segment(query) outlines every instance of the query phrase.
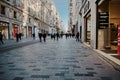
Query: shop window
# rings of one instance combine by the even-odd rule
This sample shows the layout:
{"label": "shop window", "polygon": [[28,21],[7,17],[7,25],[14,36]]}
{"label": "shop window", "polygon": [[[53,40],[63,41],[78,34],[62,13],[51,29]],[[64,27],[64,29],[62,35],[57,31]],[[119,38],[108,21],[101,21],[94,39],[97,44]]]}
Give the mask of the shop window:
{"label": "shop window", "polygon": [[71,4],[70,2],[70,6],[73,6],[72,2]]}
{"label": "shop window", "polygon": [[5,6],[1,5],[1,12],[0,10],[1,14],[5,15]]}
{"label": "shop window", "polygon": [[17,13],[18,12],[14,11],[14,16],[15,20],[17,17]]}
{"label": "shop window", "polygon": [[31,18],[29,18],[29,23],[31,23]]}

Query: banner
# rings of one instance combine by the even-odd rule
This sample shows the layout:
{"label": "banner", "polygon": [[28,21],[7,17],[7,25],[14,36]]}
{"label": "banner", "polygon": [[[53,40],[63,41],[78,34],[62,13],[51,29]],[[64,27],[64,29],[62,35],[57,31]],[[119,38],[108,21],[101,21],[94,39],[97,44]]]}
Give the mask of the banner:
{"label": "banner", "polygon": [[117,52],[120,56],[120,23],[118,26],[118,48]]}

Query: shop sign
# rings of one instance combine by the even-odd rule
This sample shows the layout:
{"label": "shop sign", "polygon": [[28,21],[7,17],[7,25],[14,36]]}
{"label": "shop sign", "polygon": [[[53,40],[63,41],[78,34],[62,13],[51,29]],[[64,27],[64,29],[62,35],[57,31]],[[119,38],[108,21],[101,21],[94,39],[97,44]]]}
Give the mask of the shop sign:
{"label": "shop sign", "polygon": [[18,27],[14,27],[14,37],[16,37],[16,33],[18,33]]}
{"label": "shop sign", "polygon": [[120,56],[120,24],[118,27],[118,50],[117,52]]}
{"label": "shop sign", "polygon": [[99,15],[99,27],[100,29],[105,28],[107,28],[109,25],[109,16],[108,12],[100,12]]}

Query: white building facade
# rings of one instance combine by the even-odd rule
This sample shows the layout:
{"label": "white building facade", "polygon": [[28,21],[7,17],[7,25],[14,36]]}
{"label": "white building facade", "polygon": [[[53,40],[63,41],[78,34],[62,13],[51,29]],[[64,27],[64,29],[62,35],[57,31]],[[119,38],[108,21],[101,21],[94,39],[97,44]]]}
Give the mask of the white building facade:
{"label": "white building facade", "polygon": [[[49,5],[50,0],[0,0],[0,31],[3,33],[4,39],[15,39],[16,37],[16,33],[22,33],[22,38],[25,38],[32,37],[32,35],[34,32],[37,38],[39,32],[43,32],[50,33],[50,28],[55,25],[55,22],[58,22],[60,24],[58,21],[60,20],[56,20],[56,16],[55,12],[57,12],[55,8],[55,7],[54,5],[53,11],[52,13]],[[58,19],[60,19],[59,17]],[[55,19],[52,19],[53,18]]]}
{"label": "white building facade", "polygon": [[[74,18],[74,21],[77,22],[78,23],[77,26],[76,25],[76,23],[75,23],[75,27],[79,26],[78,27],[77,30],[78,31],[80,31],[80,38],[82,42],[86,43],[92,47],[93,48],[101,50],[108,49],[113,50],[117,50],[117,46],[118,42],[117,43],[118,35],[118,27],[120,23],[120,15],[119,17],[120,12],[118,8],[119,6],[120,8],[120,0],[79,0],[80,2],[78,3],[81,3],[77,6],[76,2],[75,5],[76,3],[76,9],[75,7],[71,9],[77,10],[79,11],[77,12],[76,13],[77,18],[75,19],[75,17],[68,16],[72,19],[72,21],[69,18],[69,26],[71,25],[73,28],[74,22],[72,22]],[[69,0],[71,1],[73,0]],[[69,10],[71,11],[73,10]],[[78,15],[79,13],[79,17]]]}

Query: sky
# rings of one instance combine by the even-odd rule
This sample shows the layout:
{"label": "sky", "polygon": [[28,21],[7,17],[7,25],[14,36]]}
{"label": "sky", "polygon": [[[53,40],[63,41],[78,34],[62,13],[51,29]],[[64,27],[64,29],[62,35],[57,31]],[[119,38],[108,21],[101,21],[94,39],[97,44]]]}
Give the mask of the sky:
{"label": "sky", "polygon": [[61,17],[66,30],[67,30],[68,26],[68,0],[53,0],[55,4],[56,8],[59,13],[59,14]]}

